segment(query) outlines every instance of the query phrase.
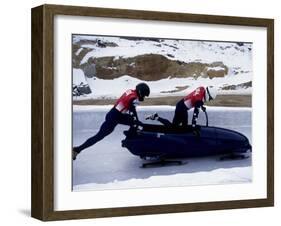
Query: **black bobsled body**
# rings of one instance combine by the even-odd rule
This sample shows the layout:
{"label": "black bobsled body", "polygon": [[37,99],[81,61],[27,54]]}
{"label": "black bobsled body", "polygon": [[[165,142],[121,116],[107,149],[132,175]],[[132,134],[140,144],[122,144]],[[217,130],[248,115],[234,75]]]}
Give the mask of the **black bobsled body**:
{"label": "black bobsled body", "polygon": [[133,131],[135,130],[124,131],[126,137],[122,142],[122,146],[127,148],[132,154],[139,156],[142,158],[151,157],[155,157],[163,159],[176,158],[205,157],[206,156],[228,154],[239,153],[237,154],[246,153],[251,147],[249,140],[242,134],[232,130],[217,127],[201,126],[196,127],[198,133],[194,133],[194,129],[192,127],[182,128],[177,128],[167,127],[163,125],[158,125],[142,124],[142,130]]}

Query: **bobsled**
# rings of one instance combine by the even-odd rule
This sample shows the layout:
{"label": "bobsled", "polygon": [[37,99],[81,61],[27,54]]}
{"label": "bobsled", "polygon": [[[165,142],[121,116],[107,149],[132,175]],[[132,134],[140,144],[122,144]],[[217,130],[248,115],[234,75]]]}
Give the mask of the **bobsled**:
{"label": "bobsled", "polygon": [[[205,112],[206,118],[206,125],[196,125],[195,129],[193,126],[179,127],[159,125],[147,124],[143,123],[135,129],[131,128],[124,132],[125,138],[122,142],[122,146],[126,148],[134,155],[138,156],[143,159],[147,159],[156,158],[161,161],[161,165],[165,160],[172,159],[202,157],[218,155],[224,156],[220,160],[229,159],[240,159],[245,157],[244,154],[251,150],[251,144],[246,136],[236,131],[224,128],[216,127],[208,125],[208,117],[207,112]],[[175,161],[180,164],[182,161]]]}

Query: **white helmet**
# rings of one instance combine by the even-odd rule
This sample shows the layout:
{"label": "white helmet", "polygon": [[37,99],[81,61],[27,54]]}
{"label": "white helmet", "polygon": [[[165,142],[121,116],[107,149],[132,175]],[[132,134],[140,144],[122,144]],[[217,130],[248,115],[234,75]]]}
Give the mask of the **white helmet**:
{"label": "white helmet", "polygon": [[215,99],[217,95],[217,89],[215,87],[211,86],[207,86],[205,89],[205,100],[208,101]]}

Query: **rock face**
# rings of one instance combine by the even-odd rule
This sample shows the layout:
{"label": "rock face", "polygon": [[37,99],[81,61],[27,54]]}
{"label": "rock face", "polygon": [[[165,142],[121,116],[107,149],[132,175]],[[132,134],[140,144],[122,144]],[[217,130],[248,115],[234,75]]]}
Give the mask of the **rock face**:
{"label": "rock face", "polygon": [[243,83],[236,85],[230,85],[222,87],[222,90],[235,90],[241,88],[245,89],[246,88],[252,87],[252,81],[248,81],[250,82]]}
{"label": "rock face", "polygon": [[88,84],[83,84],[83,83],[77,86],[73,86],[72,88],[72,92],[73,96],[80,96],[86,94],[90,94],[91,92],[91,90]]}
{"label": "rock face", "polygon": [[[143,80],[149,81],[153,81],[170,77],[172,78],[175,77],[179,78],[184,77],[190,77],[197,78],[201,76],[207,78],[221,77],[225,76],[228,72],[228,67],[221,62],[216,62],[209,64],[198,62],[191,62],[187,63],[176,60],[171,59],[171,56],[166,56],[158,54],[145,54],[129,58],[102,57],[96,58],[96,62],[97,77],[103,79],[112,79],[117,78],[123,75],[127,75]],[[76,68],[83,68],[83,64],[81,65],[78,64],[79,59],[77,59],[73,65]],[[86,54],[87,50],[82,50],[81,54]],[[77,56],[77,58],[82,58]]]}
{"label": "rock face", "polygon": [[83,45],[88,45],[95,46],[98,48],[115,47],[119,46],[115,43],[111,42],[102,42],[99,40],[89,40],[85,39],[87,40],[81,40],[72,44],[72,64],[74,68],[80,68],[80,65],[82,60],[85,55],[93,50],[92,48],[88,47],[80,47]]}

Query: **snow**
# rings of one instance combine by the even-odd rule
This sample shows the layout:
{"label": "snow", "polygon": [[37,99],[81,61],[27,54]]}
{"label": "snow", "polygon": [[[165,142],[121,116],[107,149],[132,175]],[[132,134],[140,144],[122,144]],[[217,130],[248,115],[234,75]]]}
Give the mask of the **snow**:
{"label": "snow", "polygon": [[[160,54],[172,60],[176,60],[188,63],[193,62],[209,63],[222,62],[228,67],[228,73],[225,77],[205,78],[201,77],[197,78],[192,77],[184,78],[168,78],[155,81],[146,81],[151,88],[151,97],[158,97],[170,95],[179,96],[184,95],[188,92],[193,90],[199,86],[204,86],[211,85],[219,88],[230,85],[237,85],[251,81],[253,76],[252,63],[252,43],[243,43],[242,47],[233,42],[217,42],[203,41],[181,40],[174,40],[162,39],[158,42],[150,40],[130,40],[118,37],[107,37],[75,35],[73,41],[77,42],[81,40],[90,40],[95,41],[98,39],[104,42],[112,42],[117,44],[117,47],[98,48],[96,44],[83,44],[76,54],[77,54],[84,48],[93,49],[83,57],[81,64],[85,63],[91,57],[103,57],[110,56],[116,59],[133,57],[144,54]],[[143,81],[128,75],[124,75],[118,78],[110,80],[95,78],[85,78],[93,92],[91,94],[81,97],[74,97],[77,99],[101,99],[116,98],[120,96],[125,90],[134,88],[136,84]],[[235,90],[219,90],[219,94],[236,94],[249,95],[252,91],[252,87],[246,88],[239,87]],[[74,69],[73,76],[77,82],[84,80],[81,75],[81,71]],[[226,69],[220,66],[208,67],[207,70],[217,71]],[[176,91],[178,87],[182,87],[189,86],[181,91]]]}
{"label": "snow", "polygon": [[[234,167],[230,170],[232,170],[232,179],[229,178],[229,169],[222,168],[213,170],[212,173],[217,177],[216,181],[211,177],[209,172],[203,172],[184,174],[178,174],[171,176],[170,175],[168,181],[166,176],[154,176],[150,179],[148,183],[146,183],[147,187],[155,187],[155,184],[157,184],[157,187],[166,187],[177,186],[180,184],[186,184],[185,181],[189,181],[188,186],[193,186],[205,184],[206,185],[232,183],[240,183],[251,182],[251,172],[245,167],[242,168],[238,167]],[[139,187],[144,187],[144,183],[143,179],[130,179],[127,181],[120,181],[116,180],[116,181],[105,184],[99,184],[95,183],[83,184],[74,186],[74,191],[90,191],[94,188],[98,190],[105,189],[125,189]],[[201,160],[200,163],[196,162],[193,162],[194,164],[188,163],[188,167],[194,167],[195,164],[202,164],[205,160]]]}
{"label": "snow", "polygon": [[75,54],[76,55],[78,56],[81,52],[83,49],[84,48],[79,48]]}
{"label": "snow", "polygon": [[[142,168],[140,167],[144,160],[131,154],[126,148],[121,147],[121,142],[125,137],[123,133],[129,127],[118,125],[114,132],[93,146],[83,151],[73,163],[73,191],[79,191],[113,189],[145,188],[150,187],[184,186],[207,185],[238,183],[250,183],[252,180],[252,165],[251,157],[245,160],[229,161],[217,161],[218,157],[195,158],[182,160],[187,164],[177,166],[173,166],[150,168]],[[73,141],[74,145],[79,145],[98,131],[100,126],[104,119],[105,115],[112,106],[108,105],[105,106],[73,106]],[[251,141],[251,108],[208,107],[209,125],[232,129],[242,133]],[[174,112],[174,107],[170,106],[139,106],[137,109],[140,120],[143,122],[146,115],[155,112],[162,116],[171,120]],[[200,113],[198,123],[205,124],[204,114]]]}
{"label": "snow", "polygon": [[[204,63],[211,63],[215,61],[221,61],[231,67],[237,67],[238,64],[242,68],[251,70],[251,52],[249,49],[252,45],[249,43],[239,47],[236,43],[224,42],[197,41],[185,40],[174,40],[162,39],[160,43],[154,41],[132,40],[116,37],[100,37],[80,36],[79,39],[97,40],[97,38],[105,42],[111,42],[118,43],[118,47],[97,48],[96,45],[86,44],[81,46],[85,48],[91,48],[94,50],[87,53],[81,62],[81,64],[87,62],[88,58],[93,57],[100,57],[113,56],[127,58],[139,55],[152,53],[164,55],[171,59],[186,62],[192,62],[197,61]],[[173,54],[173,58],[168,56]]]}
{"label": "snow", "polygon": [[87,84],[87,82],[85,78],[84,72],[80,69],[73,69],[73,84],[76,85],[80,85],[81,83],[86,84]]}
{"label": "snow", "polygon": [[[196,81],[192,78],[168,78],[155,81],[146,81],[150,88],[151,92],[149,97],[163,97],[167,96],[167,92],[171,91],[176,89],[176,87],[188,86],[186,89],[168,94],[170,96],[183,96],[200,86],[210,86],[221,87],[226,84],[238,85],[249,81],[249,77],[242,75],[238,75],[234,76],[228,76],[225,78],[215,78],[211,79],[207,78],[198,78]],[[120,77],[115,79],[109,80],[94,78],[86,78],[89,84],[93,93],[89,95],[85,99],[117,98],[121,96],[124,91],[130,89],[134,89],[136,85],[143,81],[136,78],[126,75]],[[226,90],[226,91],[219,90],[219,94],[228,94],[232,93],[243,94],[250,94],[252,89],[251,88],[230,91]],[[74,78],[79,69],[74,69]]]}
{"label": "snow", "polygon": [[218,71],[225,70],[225,68],[218,66],[216,67],[209,67],[208,66],[207,71],[213,70],[214,71]]}

